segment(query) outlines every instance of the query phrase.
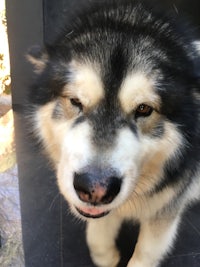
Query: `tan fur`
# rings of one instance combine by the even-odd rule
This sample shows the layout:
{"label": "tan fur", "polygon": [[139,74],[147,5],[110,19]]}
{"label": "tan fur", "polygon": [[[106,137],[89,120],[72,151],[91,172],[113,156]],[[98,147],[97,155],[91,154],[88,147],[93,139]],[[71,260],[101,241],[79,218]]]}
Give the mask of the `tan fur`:
{"label": "tan fur", "polygon": [[85,111],[89,110],[100,102],[104,96],[104,90],[103,85],[101,81],[98,66],[93,65],[88,63],[80,63],[76,61],[72,61],[69,66],[71,73],[70,79],[70,83],[64,88],[63,94],[70,98],[75,98],[79,99],[83,106],[85,110]]}
{"label": "tan fur", "polygon": [[[135,188],[135,192],[138,194],[143,194],[146,192],[150,192],[155,185],[160,179],[163,173],[163,165],[170,157],[177,156],[173,153],[177,153],[179,145],[182,143],[182,139],[175,126],[169,122],[165,122],[164,127],[165,132],[163,138],[155,138],[153,139],[148,137],[144,138],[143,144],[143,148],[141,151],[145,154],[141,155],[142,159],[143,157],[142,170]],[[151,153],[147,152],[150,151]]]}
{"label": "tan fur", "polygon": [[137,105],[143,104],[141,103],[147,104],[151,106],[156,109],[159,109],[159,105],[160,101],[159,97],[154,90],[154,84],[153,79],[148,78],[146,75],[140,72],[132,73],[127,76],[122,85],[119,94],[119,99],[122,107],[126,113],[130,113],[131,112],[139,106]]}
{"label": "tan fur", "polygon": [[162,119],[159,113],[155,112],[153,112],[151,116],[147,119],[143,118],[145,119],[140,119],[138,122],[139,129],[142,134],[146,134],[151,133],[160,121],[162,121]]}
{"label": "tan fur", "polygon": [[62,141],[66,130],[67,130],[68,126],[70,123],[70,121],[66,121],[61,123],[56,123],[52,118],[52,113],[55,106],[55,102],[53,102],[47,104],[43,106],[37,111],[36,122],[36,132],[38,127],[40,130],[39,134],[39,138],[43,140],[44,142],[45,148],[50,156],[54,163],[57,164],[60,158],[61,151],[62,147]]}
{"label": "tan fur", "polygon": [[79,112],[78,108],[74,106],[70,103],[70,99],[67,97],[63,97],[65,98],[61,98],[60,100],[64,113],[65,116],[64,117],[65,120],[70,120],[76,118],[78,116]]}

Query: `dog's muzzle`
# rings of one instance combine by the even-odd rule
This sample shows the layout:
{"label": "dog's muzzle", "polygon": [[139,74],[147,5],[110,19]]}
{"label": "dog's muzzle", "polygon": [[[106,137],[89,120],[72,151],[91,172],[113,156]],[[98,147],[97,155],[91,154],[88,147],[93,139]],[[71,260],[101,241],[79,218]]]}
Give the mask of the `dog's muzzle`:
{"label": "dog's muzzle", "polygon": [[77,208],[78,212],[82,215],[86,217],[98,218],[106,215],[109,211],[101,211],[101,206],[111,203],[116,197],[120,191],[121,187],[121,183],[122,179],[116,176],[109,172],[110,175],[105,175],[105,171],[102,173],[98,171],[94,172],[90,172],[74,173],[74,180],[73,184],[77,195],[81,201],[88,204],[88,208]]}

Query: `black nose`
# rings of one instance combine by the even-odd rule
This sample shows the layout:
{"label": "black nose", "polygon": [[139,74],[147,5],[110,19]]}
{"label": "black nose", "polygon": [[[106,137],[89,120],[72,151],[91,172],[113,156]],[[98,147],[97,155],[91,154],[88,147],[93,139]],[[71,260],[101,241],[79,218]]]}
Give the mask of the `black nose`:
{"label": "black nose", "polygon": [[121,186],[121,179],[115,176],[103,177],[89,173],[75,173],[74,176],[74,187],[78,196],[83,202],[90,203],[94,205],[107,204],[113,201],[114,198],[116,197],[120,190]]}

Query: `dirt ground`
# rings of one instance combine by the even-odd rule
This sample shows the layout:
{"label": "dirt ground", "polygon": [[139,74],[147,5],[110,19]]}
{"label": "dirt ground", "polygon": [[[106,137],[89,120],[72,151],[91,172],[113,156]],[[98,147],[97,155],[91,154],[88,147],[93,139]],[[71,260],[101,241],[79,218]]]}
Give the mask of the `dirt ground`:
{"label": "dirt ground", "polygon": [[[2,116],[0,115],[0,166],[0,173],[4,172],[14,166],[16,162],[15,150],[14,135],[13,117],[13,113],[10,104],[11,104],[9,96],[5,96],[0,98],[0,114],[4,114]],[[5,100],[6,104],[2,104],[2,100]],[[5,111],[6,109],[6,113],[4,113]]]}

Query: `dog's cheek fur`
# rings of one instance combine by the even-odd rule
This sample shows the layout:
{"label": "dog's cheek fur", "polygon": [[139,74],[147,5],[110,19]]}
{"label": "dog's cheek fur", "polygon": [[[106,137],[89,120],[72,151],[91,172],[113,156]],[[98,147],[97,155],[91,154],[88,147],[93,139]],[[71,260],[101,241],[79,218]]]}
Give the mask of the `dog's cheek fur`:
{"label": "dog's cheek fur", "polygon": [[43,145],[46,152],[52,161],[56,169],[59,160],[60,162],[62,145],[67,129],[68,130],[72,123],[72,121],[68,120],[57,120],[53,119],[53,114],[55,107],[55,102],[51,102],[39,108],[35,116],[34,120],[35,130],[36,134]]}
{"label": "dog's cheek fur", "polygon": [[[177,190],[174,186],[164,186],[160,192],[155,191],[156,187],[164,177],[164,166],[169,160],[174,159],[175,164],[178,164],[181,156],[181,148],[185,145],[184,140],[181,134],[178,130],[176,126],[169,122],[165,122],[164,126],[165,132],[162,138],[155,138],[151,136],[140,137],[141,141],[140,154],[139,152],[138,156],[140,163],[140,172],[135,183],[135,185],[126,202],[123,203],[123,205],[119,206],[119,214],[126,218],[130,218],[131,214],[135,215],[133,216],[141,222],[144,222],[155,216],[159,216],[158,212],[163,210],[177,195]],[[164,215],[162,213],[161,217],[165,216],[169,216],[170,211]],[[142,207],[145,207],[145,213],[144,211]],[[170,214],[170,216],[174,214]]]}
{"label": "dog's cheek fur", "polygon": [[171,123],[166,121],[164,124],[164,134],[160,137],[154,137],[146,135],[141,138],[142,147],[140,152],[141,162],[141,170],[139,178],[136,186],[134,191],[139,195],[144,194],[147,192],[151,192],[164,176],[163,169],[164,171],[164,166],[168,161],[168,160],[173,158],[177,165],[181,154],[180,147],[184,147],[184,140],[182,136],[175,125]]}

